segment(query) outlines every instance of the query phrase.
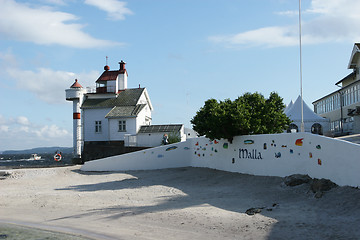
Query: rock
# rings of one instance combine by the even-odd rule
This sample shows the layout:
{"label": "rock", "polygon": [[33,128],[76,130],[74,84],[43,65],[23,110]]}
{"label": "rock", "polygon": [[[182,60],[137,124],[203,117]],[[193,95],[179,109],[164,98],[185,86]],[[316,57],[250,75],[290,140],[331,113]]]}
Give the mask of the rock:
{"label": "rock", "polygon": [[7,171],[0,171],[0,176],[6,177],[7,176],[11,175],[11,173]]}
{"label": "rock", "polygon": [[318,179],[314,178],[312,182],[310,187],[313,192],[315,193],[319,192],[328,191],[333,188],[337,186],[337,185],[328,179]]}
{"label": "rock", "polygon": [[288,176],[284,178],[284,183],[288,186],[295,186],[300,185],[305,183],[309,183],[312,179],[310,176],[301,174],[295,174]]}
{"label": "rock", "polygon": [[259,213],[262,211],[260,210],[264,208],[263,207],[261,208],[251,208],[247,210],[246,211],[245,213],[249,215],[256,215],[254,214]]}
{"label": "rock", "polygon": [[323,196],[323,192],[316,192],[314,196],[316,198],[321,198]]}

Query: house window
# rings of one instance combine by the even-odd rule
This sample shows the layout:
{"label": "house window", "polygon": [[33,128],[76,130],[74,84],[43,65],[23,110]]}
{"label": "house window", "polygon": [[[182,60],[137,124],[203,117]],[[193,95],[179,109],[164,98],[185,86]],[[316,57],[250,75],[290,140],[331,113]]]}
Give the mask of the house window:
{"label": "house window", "polygon": [[101,133],[102,132],[101,121],[95,121],[95,133]]}
{"label": "house window", "polygon": [[118,127],[119,125],[118,131],[121,132],[125,132],[126,130],[126,121],[122,120],[120,120],[119,123]]}

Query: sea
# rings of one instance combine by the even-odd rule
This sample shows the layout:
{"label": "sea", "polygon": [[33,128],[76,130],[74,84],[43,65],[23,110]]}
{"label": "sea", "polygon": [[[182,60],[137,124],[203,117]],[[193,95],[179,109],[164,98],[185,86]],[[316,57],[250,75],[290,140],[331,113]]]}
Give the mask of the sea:
{"label": "sea", "polygon": [[55,153],[42,153],[44,154],[39,154],[37,155],[42,157],[38,160],[34,160],[32,157],[32,154],[0,154],[0,169],[12,169],[25,168],[54,167],[69,166],[73,165],[72,160],[72,154],[70,153],[63,153],[61,154],[62,158],[61,161],[55,161],[54,157]]}

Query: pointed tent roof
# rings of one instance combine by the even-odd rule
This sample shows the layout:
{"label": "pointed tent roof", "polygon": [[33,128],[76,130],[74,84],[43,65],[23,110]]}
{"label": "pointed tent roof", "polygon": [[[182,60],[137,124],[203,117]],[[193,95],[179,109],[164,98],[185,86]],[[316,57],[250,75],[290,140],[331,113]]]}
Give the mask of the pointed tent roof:
{"label": "pointed tent roof", "polygon": [[293,105],[294,104],[292,100],[291,100],[289,104],[285,107],[284,112],[286,115],[287,113],[291,108]]}
{"label": "pointed tent roof", "polygon": [[[301,96],[299,96],[295,102],[292,106],[292,107],[287,110],[286,114],[292,121],[297,122],[301,122]],[[310,109],[304,101],[303,102],[303,118],[304,122],[309,122],[313,121],[314,122],[328,122],[329,120],[319,116]]]}

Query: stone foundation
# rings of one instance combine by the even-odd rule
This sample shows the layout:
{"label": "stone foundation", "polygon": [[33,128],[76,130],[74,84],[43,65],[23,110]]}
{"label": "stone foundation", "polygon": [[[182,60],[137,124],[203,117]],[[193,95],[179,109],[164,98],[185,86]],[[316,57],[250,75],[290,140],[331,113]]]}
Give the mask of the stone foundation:
{"label": "stone foundation", "polygon": [[83,163],[87,161],[103,158],[118,155],[141,150],[149,148],[147,147],[130,147],[124,146],[124,141],[99,141],[95,142],[84,142],[84,146],[82,154],[81,162],[78,163]]}

